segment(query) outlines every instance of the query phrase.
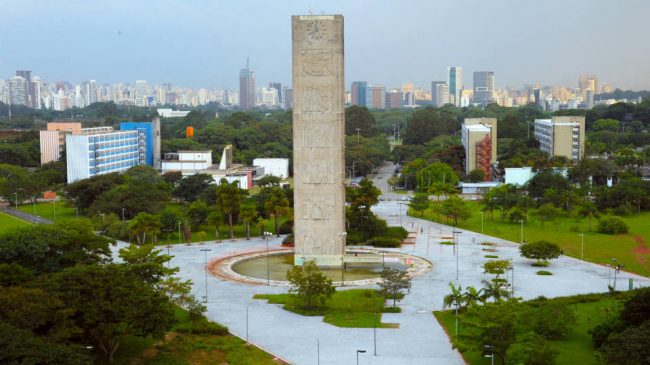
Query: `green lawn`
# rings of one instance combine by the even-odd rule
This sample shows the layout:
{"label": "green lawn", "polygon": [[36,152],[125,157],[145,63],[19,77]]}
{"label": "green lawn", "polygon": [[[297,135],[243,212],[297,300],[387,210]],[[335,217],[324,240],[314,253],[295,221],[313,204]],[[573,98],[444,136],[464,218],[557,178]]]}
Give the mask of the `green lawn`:
{"label": "green lawn", "polygon": [[4,213],[0,213],[0,234],[5,232],[11,229],[28,225],[29,223],[23,220],[10,215]]}
{"label": "green lawn", "polygon": [[384,307],[383,297],[373,289],[351,289],[349,290],[338,290],[327,303],[324,308],[309,311],[298,308],[294,305],[294,294],[256,294],[253,299],[266,299],[271,304],[283,304],[283,309],[303,315],[312,316],[324,316],[324,322],[340,327],[361,328],[373,328],[375,324],[379,328],[396,328],[397,324],[381,322],[381,313]]}
{"label": "green lawn", "polygon": [[[206,365],[210,364],[253,365],[271,365],[280,363],[273,360],[273,356],[251,345],[232,335],[201,335],[175,332],[175,329],[182,325],[190,323],[187,312],[181,309],[176,309],[176,315],[177,323],[171,331],[167,333],[164,340],[156,341],[151,338],[131,337],[127,338],[117,351],[113,364],[117,365],[140,364]],[[104,354],[96,353],[94,364],[106,365],[110,364]]]}
{"label": "green lawn", "polygon": [[[580,232],[585,232],[584,241],[584,259],[588,261],[602,264],[611,263],[611,257],[625,264],[625,270],[646,276],[650,275],[650,230],[650,212],[643,213],[627,217],[621,217],[630,227],[630,233],[623,235],[608,235],[595,232],[598,220],[593,219],[592,226],[594,231],[589,232],[588,219],[577,220],[571,217],[560,218],[557,223],[545,223],[544,226],[533,218],[529,217],[529,222],[524,224],[524,239],[529,242],[543,239],[559,244],[567,255],[577,258],[581,258],[581,241]],[[501,221],[499,212],[494,212],[494,220],[489,219],[487,213],[484,214],[483,229],[485,234],[516,242],[520,242],[520,224]],[[480,202],[466,202],[472,211],[472,215],[467,221],[459,222],[458,227],[481,233],[481,217],[480,213],[483,206]],[[437,222],[437,214],[428,208],[424,213],[424,218]],[[409,214],[416,217],[420,217],[419,213],[409,210]],[[443,218],[442,223],[453,224]]]}
{"label": "green lawn", "polygon": [[[613,309],[619,308],[621,297],[625,297],[627,293],[621,293],[618,298],[613,298],[608,294],[569,297],[552,299],[566,301],[568,305],[576,309],[576,322],[565,339],[549,341],[551,347],[558,351],[557,364],[604,364],[596,358],[591,336],[588,332],[594,327],[606,321],[607,312]],[[455,312],[451,310],[434,312],[435,317],[443,326],[452,340],[455,333]],[[469,364],[490,364],[490,358],[483,358],[478,351],[466,351],[461,354]],[[459,335],[471,333],[472,328],[465,324],[464,314],[461,312],[459,316]],[[584,300],[580,298],[596,297],[596,300]]]}
{"label": "green lawn", "polygon": [[56,219],[74,219],[76,215],[75,214],[75,208],[67,206],[64,201],[57,201],[53,204],[52,202],[39,202],[35,204],[30,204],[20,205],[18,208],[19,210],[34,216],[34,210],[36,215],[42,218],[50,220],[54,220],[54,214],[56,214]]}

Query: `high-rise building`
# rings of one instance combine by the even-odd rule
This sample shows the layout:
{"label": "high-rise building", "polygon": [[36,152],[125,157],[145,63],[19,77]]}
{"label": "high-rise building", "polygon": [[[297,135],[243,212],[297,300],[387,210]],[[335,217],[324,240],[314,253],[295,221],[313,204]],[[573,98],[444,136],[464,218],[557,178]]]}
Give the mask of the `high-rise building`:
{"label": "high-rise building", "polygon": [[29,92],[28,88],[28,84],[25,78],[21,76],[13,76],[9,81],[9,100],[10,104],[28,106]]}
{"label": "high-rise building", "polygon": [[293,103],[293,89],[287,87],[283,87],[283,108],[287,110],[292,109]]}
{"label": "high-rise building", "polygon": [[582,96],[586,95],[585,94],[586,90],[590,90],[595,94],[599,93],[598,84],[598,80],[596,76],[594,75],[580,75],[579,78],[579,88]]}
{"label": "high-rise building", "polygon": [[273,88],[276,90],[278,99],[278,104],[282,105],[283,103],[282,84],[278,82],[272,82],[270,83],[269,84],[269,88]]}
{"label": "high-rise building", "polygon": [[367,82],[363,81],[357,81],[352,83],[351,88],[351,105],[366,106],[366,94]]}
{"label": "high-rise building", "polygon": [[452,66],[448,68],[448,75],[447,84],[449,88],[449,102],[456,106],[460,106],[461,98],[461,94],[463,87],[463,71],[462,67]]}
{"label": "high-rise building", "polygon": [[543,101],[542,93],[541,89],[537,88],[535,88],[532,90],[533,96],[533,100],[536,106],[540,108],[543,108],[544,104],[544,99]]}
{"label": "high-rise building", "polygon": [[279,97],[277,89],[272,87],[268,87],[270,88],[262,88],[260,92],[260,96],[261,104],[268,107],[273,107],[279,104]]}
{"label": "high-rise building", "polygon": [[136,80],[135,87],[135,99],[134,101],[136,106],[144,107],[148,106],[147,89],[147,82],[144,80]]}
{"label": "high-rise building", "polygon": [[[81,93],[84,99],[84,106],[87,106],[97,102],[97,86],[95,80],[88,80],[83,83],[83,89]],[[137,92],[137,81],[136,82],[136,94]],[[137,95],[136,98],[137,100]]]}
{"label": "high-rise building", "polygon": [[386,91],[385,98],[386,96],[385,107],[387,109],[391,109],[398,108],[402,107],[403,96],[401,91],[397,90],[391,90],[387,92]]}
{"label": "high-rise building", "polygon": [[385,87],[380,85],[375,86],[367,86],[365,89],[365,106],[368,108],[381,109],[385,109]]}
{"label": "high-rise building", "polygon": [[140,149],[139,153],[144,153],[144,163],[148,165],[152,166],[156,169],[161,169],[161,143],[160,118],[155,118],[149,122],[140,122],[124,121],[120,122],[120,131],[139,131],[140,138],[145,137],[145,143],[140,145]]}
{"label": "high-rise building", "polygon": [[490,71],[477,71],[473,73],[473,103],[478,105],[485,106],[489,104],[494,102],[494,93],[495,81],[494,72]]}
{"label": "high-rise building", "polygon": [[247,58],[247,63],[246,68],[240,70],[239,79],[239,106],[242,111],[249,111],[253,109],[256,104],[255,81],[254,71],[251,70],[249,62]]}
{"label": "high-rise building", "polygon": [[65,144],[65,136],[68,134],[81,134],[81,123],[77,122],[49,122],[47,125],[47,130],[40,131],[40,143],[41,164],[45,164],[51,162],[58,161],[64,150]]}
{"label": "high-rise building", "polygon": [[37,109],[41,109],[42,107],[41,99],[42,101],[41,92],[42,83],[40,77],[36,76],[32,79],[32,80],[30,84],[30,90],[33,94],[32,105],[33,108]]}
{"label": "high-rise building", "polygon": [[40,108],[40,100],[37,96],[36,86],[32,81],[31,71],[25,70],[17,70],[15,75],[21,77],[25,80],[26,84],[26,103],[25,105],[31,108]]}
{"label": "high-rise building", "polygon": [[66,135],[67,182],[71,183],[97,175],[124,171],[134,166],[146,164],[146,153],[142,153],[146,148],[146,138],[143,131],[138,130],[106,132],[104,128],[98,128],[98,132],[91,132],[87,134],[76,135],[70,134]]}
{"label": "high-rise building", "polygon": [[440,107],[449,103],[449,97],[450,97],[448,85],[443,81],[433,81],[431,84],[431,102],[433,106]]}
{"label": "high-rise building", "polygon": [[462,129],[462,143],[465,148],[465,173],[469,174],[472,170],[479,169],[483,170],[486,174],[486,180],[489,180],[491,169],[491,165],[497,162],[497,118],[465,118]]}
{"label": "high-rise building", "polygon": [[536,119],[534,126],[534,134],[535,138],[539,143],[539,149],[551,156],[564,156],[571,160],[576,161],[581,159],[584,155],[585,129],[585,116],[553,116],[552,119]]}

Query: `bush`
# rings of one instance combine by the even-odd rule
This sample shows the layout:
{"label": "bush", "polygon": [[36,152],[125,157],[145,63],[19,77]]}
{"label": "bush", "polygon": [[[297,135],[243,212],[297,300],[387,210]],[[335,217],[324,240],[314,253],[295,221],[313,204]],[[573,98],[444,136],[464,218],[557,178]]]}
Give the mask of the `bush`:
{"label": "bush", "polygon": [[399,239],[402,240],[408,237],[408,232],[405,228],[401,227],[388,227],[387,229],[386,236]]}
{"label": "bush", "polygon": [[293,234],[288,234],[283,240],[282,245],[293,245],[295,242],[295,238]]}
{"label": "bush", "polygon": [[377,247],[396,248],[400,246],[401,242],[401,240],[395,238],[384,236],[378,236],[380,237],[375,237],[367,241],[368,245]]}
{"label": "bush", "polygon": [[557,244],[547,241],[542,240],[534,242],[525,243],[519,247],[521,256],[527,258],[536,260],[536,263],[532,266],[539,266],[544,267],[548,266],[548,260],[558,258],[562,253],[561,248]]}
{"label": "bush", "polygon": [[601,233],[614,235],[615,234],[621,234],[629,232],[629,227],[624,221],[617,217],[607,217],[600,220],[599,219],[597,231]]}
{"label": "bush", "polygon": [[552,272],[544,270],[541,270],[536,272],[537,275],[546,276],[553,275]]}
{"label": "bush", "polygon": [[495,255],[486,255],[484,256],[485,258],[494,259],[499,258],[499,256]]}
{"label": "bush", "polygon": [[574,226],[570,226],[569,229],[570,232],[581,232],[581,230],[579,226],[577,225],[572,225]]}
{"label": "bush", "polygon": [[562,303],[548,302],[532,310],[531,316],[528,319],[532,321],[532,325],[535,333],[547,339],[552,340],[564,338],[567,336],[571,328],[576,321],[576,315],[572,307],[566,306]]}
{"label": "bush", "polygon": [[401,313],[402,311],[400,307],[386,307],[381,311],[384,313]]}
{"label": "bush", "polygon": [[546,261],[538,261],[540,262],[536,262],[532,264],[531,265],[531,266],[536,267],[548,267],[550,264],[550,262]]}
{"label": "bush", "polygon": [[346,245],[354,245],[359,244],[363,242],[363,239],[361,234],[357,232],[348,232],[348,234],[346,237]]}
{"label": "bush", "polygon": [[228,334],[228,328],[217,323],[211,322],[204,318],[199,320],[185,322],[178,325],[175,330],[180,333],[195,334],[203,334],[223,336]]}
{"label": "bush", "polygon": [[455,243],[451,241],[441,241],[440,244],[443,245],[455,245]]}
{"label": "bush", "polygon": [[279,234],[293,234],[293,224],[294,224],[292,220],[288,220],[279,226]]}

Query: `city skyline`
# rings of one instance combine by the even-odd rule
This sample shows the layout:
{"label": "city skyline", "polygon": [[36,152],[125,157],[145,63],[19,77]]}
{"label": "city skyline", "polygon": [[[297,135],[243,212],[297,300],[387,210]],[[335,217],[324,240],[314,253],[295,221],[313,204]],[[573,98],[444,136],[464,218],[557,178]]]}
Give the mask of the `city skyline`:
{"label": "city skyline", "polygon": [[[0,8],[6,19],[0,26],[0,32],[13,35],[0,42],[0,53],[11,56],[0,59],[0,75],[6,78],[22,68],[49,80],[79,82],[92,79],[102,83],[132,82],[145,79],[152,84],[170,83],[190,87],[237,89],[237,72],[245,66],[248,55],[261,86],[273,82],[290,83],[290,45],[287,41],[290,30],[286,23],[290,15],[310,9],[314,12],[341,13],[346,17],[346,85],[358,80],[376,80],[389,87],[412,81],[416,86],[425,87],[433,80],[447,80],[446,67],[457,65],[465,69],[466,81],[473,71],[490,70],[496,72],[496,88],[515,87],[537,82],[543,85],[561,85],[577,87],[578,74],[597,74],[601,83],[624,89],[650,89],[650,65],[642,61],[650,54],[650,48],[639,31],[650,6],[649,2],[633,1],[623,4],[599,4],[597,8],[587,1],[560,2],[552,1],[532,12],[523,4],[464,2],[411,2],[406,7],[387,2],[370,7],[367,2],[311,2],[307,4],[271,4],[191,2],[135,3],[128,15],[122,11],[122,2],[99,1],[95,7],[75,7],[75,12],[61,11],[80,2],[67,0],[67,6],[20,1],[4,1]],[[487,27],[487,37],[476,37],[477,32]],[[545,19],[553,19],[552,29],[545,26]],[[251,20],[245,28],[239,24],[243,18]],[[454,37],[445,36],[454,28]],[[550,67],[557,62],[561,67]],[[155,11],[156,17],[147,16]]]}

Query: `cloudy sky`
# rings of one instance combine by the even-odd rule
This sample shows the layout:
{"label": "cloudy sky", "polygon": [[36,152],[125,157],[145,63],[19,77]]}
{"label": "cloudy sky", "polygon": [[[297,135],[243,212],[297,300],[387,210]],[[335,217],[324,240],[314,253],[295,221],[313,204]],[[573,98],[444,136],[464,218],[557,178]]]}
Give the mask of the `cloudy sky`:
{"label": "cloudy sky", "polygon": [[345,20],[346,84],[358,79],[395,88],[409,81],[426,88],[434,80],[445,79],[446,66],[457,65],[464,67],[466,84],[471,84],[471,72],[481,70],[495,71],[497,87],[517,86],[538,81],[543,85],[564,85],[576,87],[579,73],[594,73],[604,83],[623,88],[650,89],[650,46],[648,20],[650,0],[607,1],[603,0],[348,0],[344,1],[230,0],[0,0],[0,78],[8,78],[18,69],[28,69],[48,80],[64,80],[75,82],[95,78],[99,83],[126,82],[143,79],[153,83],[169,82],[181,86],[236,89],[238,73],[249,57],[260,86],[274,80],[290,84],[291,41],[290,15],[320,13],[344,14]]}

